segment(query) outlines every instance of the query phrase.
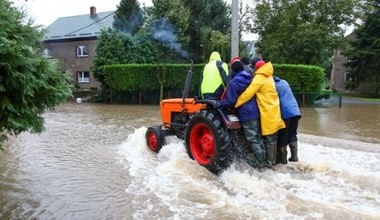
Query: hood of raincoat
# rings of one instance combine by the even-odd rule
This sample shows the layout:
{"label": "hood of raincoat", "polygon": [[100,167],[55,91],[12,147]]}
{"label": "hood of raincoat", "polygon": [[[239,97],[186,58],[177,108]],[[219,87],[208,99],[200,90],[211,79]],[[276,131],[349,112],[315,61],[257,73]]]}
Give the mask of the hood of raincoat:
{"label": "hood of raincoat", "polygon": [[213,52],[210,56],[210,57],[209,61],[212,62],[210,61],[216,60],[221,61],[221,57],[219,53],[217,52]]}
{"label": "hood of raincoat", "polygon": [[272,76],[274,71],[273,70],[273,66],[271,62],[268,62],[262,66],[258,69],[256,70],[255,74],[259,74],[263,75],[267,77]]}

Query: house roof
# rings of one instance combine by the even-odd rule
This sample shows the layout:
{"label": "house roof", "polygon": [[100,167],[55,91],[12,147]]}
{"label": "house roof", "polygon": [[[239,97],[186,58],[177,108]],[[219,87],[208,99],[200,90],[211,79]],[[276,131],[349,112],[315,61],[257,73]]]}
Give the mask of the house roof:
{"label": "house roof", "polygon": [[56,20],[50,25],[49,25],[45,34],[45,41],[50,40],[58,40],[76,38],[83,38],[94,37],[99,36],[102,29],[106,28],[111,27],[114,20],[114,11],[110,11],[104,12],[97,13],[94,17],[89,14],[75,16],[61,17]]}

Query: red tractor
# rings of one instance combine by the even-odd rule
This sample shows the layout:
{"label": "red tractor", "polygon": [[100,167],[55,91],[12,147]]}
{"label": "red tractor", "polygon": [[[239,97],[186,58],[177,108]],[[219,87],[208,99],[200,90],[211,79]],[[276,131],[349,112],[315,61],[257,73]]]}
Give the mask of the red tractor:
{"label": "red tractor", "polygon": [[234,160],[241,159],[247,159],[253,155],[248,150],[242,129],[239,121],[233,110],[230,111],[213,108],[212,101],[205,99],[186,98],[188,91],[192,73],[192,64],[188,72],[182,97],[162,100],[160,104],[161,115],[163,124],[159,126],[149,127],[146,132],[146,139],[148,147],[157,154],[165,143],[165,137],[169,135],[175,135],[180,139],[185,140],[186,149],[189,157],[195,160],[214,174],[218,174],[229,166]]}

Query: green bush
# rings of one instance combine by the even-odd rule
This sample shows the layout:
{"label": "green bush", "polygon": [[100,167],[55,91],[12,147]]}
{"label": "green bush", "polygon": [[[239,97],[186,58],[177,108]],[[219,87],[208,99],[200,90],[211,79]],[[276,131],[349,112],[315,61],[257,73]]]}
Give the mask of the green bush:
{"label": "green bush", "polygon": [[[116,91],[147,91],[152,90],[159,91],[161,86],[164,92],[171,91],[183,91],[184,86],[187,74],[190,68],[190,64],[119,64],[105,66],[105,78],[106,86]],[[281,64],[274,64],[274,75],[286,80],[287,80],[296,96],[299,103],[312,104],[322,95],[328,95],[320,92],[324,81],[324,72],[322,68],[315,66]],[[195,64],[193,67],[193,71],[192,78],[189,90],[189,95],[198,93],[200,85],[200,75],[205,64]]]}
{"label": "green bush", "polygon": [[[105,66],[106,75],[105,80],[108,87],[118,90],[132,91],[135,90],[144,90],[159,89],[162,84],[165,89],[183,89],[187,74],[190,68],[190,64],[161,64],[157,65],[149,64],[123,64],[121,65],[113,65]],[[202,64],[195,64],[193,67],[192,79],[190,89],[198,88],[199,84],[200,74],[204,65]]]}
{"label": "green bush", "polygon": [[303,65],[279,64],[274,64],[274,75],[286,80],[290,85],[294,93],[295,92],[320,92],[325,77],[324,70],[320,67],[317,66]]}
{"label": "green bush", "polygon": [[294,95],[296,99],[299,106],[308,106],[313,105],[315,101],[319,99],[320,95],[320,93],[318,92],[312,92],[306,93],[298,92],[294,92]]}
{"label": "green bush", "polygon": [[317,96],[317,100],[324,99],[322,98],[327,99],[328,99],[330,98],[332,94],[332,90],[330,90],[322,89],[318,97]]}

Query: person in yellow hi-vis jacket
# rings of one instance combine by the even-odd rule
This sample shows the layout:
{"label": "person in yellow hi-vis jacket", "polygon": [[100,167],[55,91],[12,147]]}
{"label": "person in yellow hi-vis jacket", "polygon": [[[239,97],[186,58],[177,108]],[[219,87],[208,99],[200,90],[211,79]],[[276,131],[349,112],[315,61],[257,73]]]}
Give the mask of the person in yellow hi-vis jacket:
{"label": "person in yellow hi-vis jacket", "polygon": [[207,99],[220,100],[220,99],[229,80],[228,76],[229,74],[228,65],[221,60],[221,55],[215,51],[210,54],[209,63],[206,64],[201,74],[201,94],[202,98]]}
{"label": "person in yellow hi-vis jacket", "polygon": [[239,107],[251,99],[255,94],[259,108],[260,116],[261,132],[263,137],[266,150],[266,166],[270,168],[276,164],[277,134],[279,130],[285,128],[285,124],[281,117],[280,104],[273,77],[273,66],[271,62],[266,63],[262,60],[256,63],[255,68],[256,69],[254,77],[252,81],[245,91],[240,95],[235,105],[235,109]]}

